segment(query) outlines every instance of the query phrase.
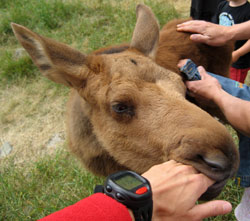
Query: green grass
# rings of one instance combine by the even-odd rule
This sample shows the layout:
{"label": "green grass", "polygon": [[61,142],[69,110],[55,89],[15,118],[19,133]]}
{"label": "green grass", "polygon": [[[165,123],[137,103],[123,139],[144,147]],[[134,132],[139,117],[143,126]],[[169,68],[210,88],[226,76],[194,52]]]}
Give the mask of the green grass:
{"label": "green grass", "polygon": [[208,218],[204,220],[208,221],[232,221],[236,220],[235,216],[234,215],[234,211],[235,207],[239,204],[244,189],[235,185],[233,180],[229,180],[227,184],[224,188],[222,192],[216,199],[225,200],[231,203],[233,207],[233,208],[232,212],[226,215],[214,217]]}
{"label": "green grass", "polygon": [[89,195],[93,192],[94,187],[96,183],[103,184],[103,179],[96,177],[85,171],[71,155],[64,151],[60,151],[53,155],[39,160],[38,162],[25,164],[24,168],[21,167],[17,168],[10,160],[5,167],[0,169],[0,220],[35,220],[43,217],[53,212],[72,204]]}
{"label": "green grass", "polygon": [[[36,81],[42,82],[44,88],[54,88],[54,93],[50,92],[53,96],[57,93],[67,93],[60,87],[41,79],[38,75],[38,71],[34,66],[28,57],[23,57],[16,60],[14,55],[17,48],[21,48],[14,36],[10,26],[10,22],[14,22],[26,26],[34,31],[57,40],[71,45],[74,47],[87,53],[98,48],[113,44],[118,44],[124,42],[128,42],[131,38],[136,19],[135,12],[135,7],[138,1],[106,0],[70,0],[66,1],[52,0],[0,0],[0,90],[6,90],[17,85],[19,81],[21,87],[26,87],[30,94],[36,94],[37,84],[35,88],[30,86]],[[35,220],[71,204],[91,194],[96,183],[101,183],[103,180],[94,176],[87,172],[80,166],[75,158],[71,156],[65,151],[61,151],[45,158],[38,159],[37,162],[27,162],[17,166],[13,163],[14,159],[7,159],[0,165],[4,165],[0,170],[0,220]],[[175,9],[164,0],[145,0],[144,2],[151,7],[159,20],[161,26],[167,21],[179,16]],[[234,207],[238,204],[243,190],[235,186],[232,181],[230,181],[219,198],[227,200],[233,203]],[[210,220],[235,220],[233,213],[226,216],[207,219]],[[16,100],[12,105],[5,105],[15,109]],[[30,105],[36,103],[31,99],[29,99]],[[40,99],[46,99],[46,92]],[[6,120],[1,122],[9,122],[9,118],[3,118]]]}
{"label": "green grass", "polygon": [[0,62],[2,71],[0,79],[0,83],[3,83],[7,81],[12,82],[17,82],[23,79],[24,78],[31,78],[35,77],[38,73],[37,69],[30,58],[26,56],[16,59],[14,57],[12,52],[6,51],[0,58]]}
{"label": "green grass", "polygon": [[[2,58],[0,61],[0,80],[4,78],[10,81],[17,79],[19,74],[27,73],[28,77],[34,71],[34,67],[28,59],[12,60],[15,48],[20,47],[12,32],[10,24],[12,22],[23,25],[40,34],[53,38],[71,45],[76,48],[82,50],[86,53],[104,46],[126,42],[130,40],[132,34],[136,19],[135,11],[136,3],[132,1],[125,9],[121,1],[114,1],[115,3],[111,5],[109,0],[99,0],[86,1],[76,0],[69,1],[51,0],[26,0],[22,1],[16,0],[5,1],[1,0],[0,3],[1,7],[0,22],[0,54]],[[157,4],[157,2],[152,0],[148,0],[144,2],[153,9],[161,25],[171,19],[179,17],[173,6],[166,3]]]}
{"label": "green grass", "polygon": [[[0,169],[0,220],[10,220],[14,221],[25,220],[36,220],[65,207],[71,205],[93,193],[94,186],[97,184],[103,184],[104,179],[96,177],[84,170],[75,158],[65,151],[58,151],[57,153],[39,160],[38,162],[25,164],[25,167],[16,167],[10,159],[4,167]],[[230,180],[219,197],[217,198],[227,200],[235,207],[239,202],[243,190],[235,185],[232,180]],[[233,213],[229,213],[231,214],[205,219],[210,221],[229,220],[235,220]]]}
{"label": "green grass", "polygon": [[0,43],[4,43],[8,42],[10,35],[12,35],[12,30],[10,26],[10,22],[20,23],[32,29],[39,30],[53,30],[62,27],[64,23],[71,19],[76,14],[80,14],[84,13],[83,5],[78,1],[73,4],[61,1],[53,0],[54,1],[38,0],[40,1],[32,0],[27,0],[19,1],[15,0],[11,0],[2,5],[2,11],[3,11],[1,24],[0,25],[0,31],[2,34],[0,39]]}

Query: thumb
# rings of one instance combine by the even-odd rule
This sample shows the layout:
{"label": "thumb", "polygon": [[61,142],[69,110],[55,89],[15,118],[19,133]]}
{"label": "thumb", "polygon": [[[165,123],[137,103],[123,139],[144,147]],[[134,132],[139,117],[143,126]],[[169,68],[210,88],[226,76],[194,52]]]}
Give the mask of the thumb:
{"label": "thumb", "polygon": [[194,220],[198,220],[214,216],[227,214],[227,213],[231,212],[232,208],[232,206],[229,202],[221,200],[214,200],[216,201],[211,201],[201,204],[197,205],[192,209],[190,210],[192,218],[193,216],[194,218]]}
{"label": "thumb", "polygon": [[190,37],[191,40],[198,43],[207,43],[209,41],[209,37],[205,35],[199,34],[192,34]]}
{"label": "thumb", "polygon": [[208,75],[204,67],[202,66],[200,66],[197,68],[200,75],[201,75],[201,79],[205,79]]}

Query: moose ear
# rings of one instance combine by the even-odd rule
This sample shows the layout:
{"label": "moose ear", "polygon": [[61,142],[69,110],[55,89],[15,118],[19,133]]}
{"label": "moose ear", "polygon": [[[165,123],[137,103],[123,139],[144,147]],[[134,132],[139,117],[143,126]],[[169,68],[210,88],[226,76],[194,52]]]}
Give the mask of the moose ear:
{"label": "moose ear", "polygon": [[148,56],[154,58],[156,53],[157,45],[158,47],[159,35],[159,26],[158,22],[150,8],[142,4],[138,4],[136,10],[137,20],[132,39],[130,46],[135,48],[143,53]]}
{"label": "moose ear", "polygon": [[11,25],[14,33],[18,40],[27,51],[31,57],[33,61],[39,68],[43,75],[55,82],[63,84],[67,86],[78,88],[83,86],[86,78],[87,77],[82,75],[84,67],[87,68],[85,64],[86,60],[86,56],[80,52],[71,48],[64,44],[60,43],[48,38],[43,37],[20,25],[12,23]]}

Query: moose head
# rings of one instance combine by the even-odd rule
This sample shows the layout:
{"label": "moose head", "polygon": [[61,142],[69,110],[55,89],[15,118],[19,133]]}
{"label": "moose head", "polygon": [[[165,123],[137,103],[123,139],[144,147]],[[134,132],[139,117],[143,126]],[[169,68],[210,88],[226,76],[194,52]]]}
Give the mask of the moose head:
{"label": "moose head", "polygon": [[237,170],[239,158],[237,150],[231,137],[225,127],[206,112],[186,99],[186,88],[181,76],[160,66],[155,62],[159,38],[159,25],[152,11],[146,5],[138,5],[136,10],[137,14],[137,20],[130,45],[116,46],[98,50],[89,55],[77,51],[66,45],[41,36],[18,24],[11,24],[17,38],[26,50],[43,75],[57,83],[63,84],[71,88],[71,93],[68,104],[67,121],[69,144],[71,150],[77,155],[87,168],[96,174],[106,175],[121,169],[128,169],[142,173],[154,165],[172,159],[185,164],[191,165],[199,171],[217,182],[202,196],[202,199],[210,199],[218,195],[226,182]]}

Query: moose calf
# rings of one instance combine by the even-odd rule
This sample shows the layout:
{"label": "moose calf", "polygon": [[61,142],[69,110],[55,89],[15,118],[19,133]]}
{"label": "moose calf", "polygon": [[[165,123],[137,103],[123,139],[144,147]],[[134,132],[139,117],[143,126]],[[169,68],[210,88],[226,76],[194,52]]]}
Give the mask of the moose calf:
{"label": "moose calf", "polygon": [[232,138],[224,126],[203,110],[186,99],[186,88],[182,78],[176,66],[178,61],[183,58],[192,58],[197,64],[201,64],[210,71],[221,75],[227,72],[230,61],[230,46],[215,48],[189,41],[189,34],[176,32],[175,21],[166,25],[160,33],[158,23],[150,8],[144,5],[138,5],[136,10],[137,16],[137,21],[130,44],[101,49],[89,55],[77,51],[66,45],[41,36],[18,24],[12,24],[13,31],[19,41],[27,51],[43,75],[57,83],[63,84],[71,88],[67,111],[67,123],[69,144],[70,148],[89,170],[99,175],[107,175],[118,170],[127,169],[142,173],[154,165],[172,159],[182,163],[191,165],[217,182],[201,197],[205,199],[210,199],[218,195],[228,179],[233,176],[237,169],[239,158],[238,153]]}

